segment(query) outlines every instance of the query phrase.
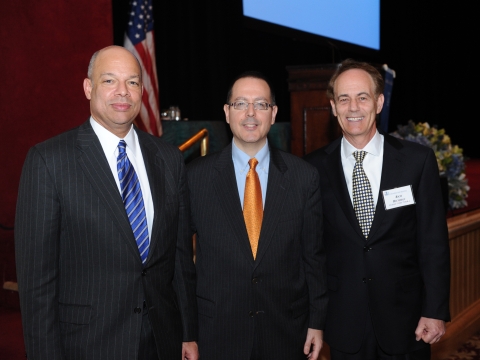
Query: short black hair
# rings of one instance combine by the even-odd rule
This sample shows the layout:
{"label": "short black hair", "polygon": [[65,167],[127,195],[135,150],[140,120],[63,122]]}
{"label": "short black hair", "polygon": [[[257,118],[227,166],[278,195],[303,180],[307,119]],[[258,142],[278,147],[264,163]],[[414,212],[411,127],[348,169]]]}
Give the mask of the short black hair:
{"label": "short black hair", "polygon": [[234,79],[231,83],[229,89],[227,93],[227,98],[226,102],[229,106],[230,104],[232,94],[232,90],[235,83],[239,80],[245,78],[253,78],[263,80],[266,82],[270,90],[271,104],[274,105],[276,104],[275,99],[275,94],[272,86],[271,83],[267,77],[262,73],[258,71],[245,71],[234,78]]}

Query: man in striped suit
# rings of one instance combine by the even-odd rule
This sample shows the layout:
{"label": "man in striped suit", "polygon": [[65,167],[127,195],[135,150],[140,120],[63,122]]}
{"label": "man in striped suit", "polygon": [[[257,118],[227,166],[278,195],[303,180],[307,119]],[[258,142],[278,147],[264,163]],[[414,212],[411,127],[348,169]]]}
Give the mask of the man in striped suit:
{"label": "man in striped suit", "polygon": [[[195,292],[195,275],[191,238],[188,232],[189,201],[183,157],[179,150],[158,138],[138,130],[132,124],[140,109],[143,90],[141,68],[136,58],[124,48],[112,45],[93,54],[84,83],[85,96],[90,100],[91,117],[81,126],[39,144],[30,149],[23,168],[18,198],[15,229],[16,260],[25,343],[29,359],[129,359],[161,360],[186,359],[199,359],[196,341],[197,323]],[[134,200],[140,210],[137,219],[127,212],[129,180],[123,180],[124,172],[137,181],[133,182],[138,195]]]}
{"label": "man in striped suit", "polygon": [[224,111],[233,134],[233,141],[221,151],[195,160],[187,166],[191,200],[193,229],[197,236],[196,263],[198,277],[197,296],[199,320],[199,349],[202,359],[211,360],[291,360],[318,359],[322,344],[323,328],[327,303],[321,216],[322,210],[318,174],[314,167],[298,157],[269,146],[267,135],[278,111],[273,90],[265,76],[256,72],[248,72],[240,75],[234,80],[228,93]]}

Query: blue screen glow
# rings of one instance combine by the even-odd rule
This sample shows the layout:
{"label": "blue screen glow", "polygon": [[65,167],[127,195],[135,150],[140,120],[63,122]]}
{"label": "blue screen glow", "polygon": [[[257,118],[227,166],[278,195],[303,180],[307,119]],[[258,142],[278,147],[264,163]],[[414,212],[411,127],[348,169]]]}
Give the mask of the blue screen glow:
{"label": "blue screen glow", "polygon": [[243,0],[243,11],[245,16],[275,24],[349,43],[377,50],[380,50],[380,0],[341,0],[337,1],[327,0]]}

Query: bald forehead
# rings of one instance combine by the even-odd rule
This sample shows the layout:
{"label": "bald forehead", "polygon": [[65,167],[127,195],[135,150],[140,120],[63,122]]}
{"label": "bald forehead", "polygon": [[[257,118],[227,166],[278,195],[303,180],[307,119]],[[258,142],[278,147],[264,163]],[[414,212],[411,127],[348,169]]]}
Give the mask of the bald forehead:
{"label": "bald forehead", "polygon": [[131,52],[124,48],[119,46],[110,46],[99,50],[99,52],[98,57],[105,56],[123,56],[128,57],[135,58]]}
{"label": "bald forehead", "polygon": [[102,72],[106,66],[107,68],[112,64],[119,64],[124,66],[133,68],[140,80],[142,75],[140,63],[139,63],[137,58],[129,51],[122,47],[118,46],[110,46],[99,51],[94,57],[93,72],[100,68]]}

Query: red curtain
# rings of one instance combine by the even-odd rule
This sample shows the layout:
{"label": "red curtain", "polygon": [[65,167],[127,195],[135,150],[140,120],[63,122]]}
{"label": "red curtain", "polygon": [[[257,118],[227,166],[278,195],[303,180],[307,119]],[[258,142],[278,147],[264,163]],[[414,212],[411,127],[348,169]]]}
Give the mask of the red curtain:
{"label": "red curtain", "polygon": [[79,125],[89,117],[89,104],[83,92],[82,84],[87,72],[88,63],[92,54],[97,50],[113,43],[113,33],[111,0],[44,0],[4,0],[1,5],[0,14],[0,77],[2,81],[0,88],[0,154],[2,161],[0,173],[0,225],[13,227],[18,185],[22,166],[28,149],[34,145],[64,131]]}

